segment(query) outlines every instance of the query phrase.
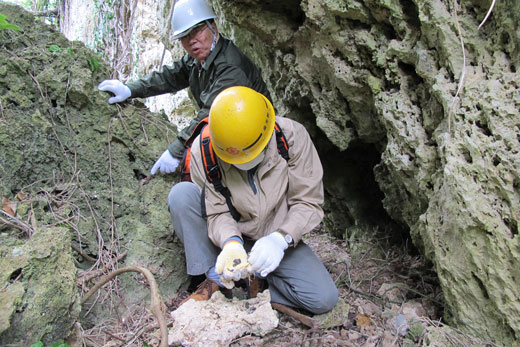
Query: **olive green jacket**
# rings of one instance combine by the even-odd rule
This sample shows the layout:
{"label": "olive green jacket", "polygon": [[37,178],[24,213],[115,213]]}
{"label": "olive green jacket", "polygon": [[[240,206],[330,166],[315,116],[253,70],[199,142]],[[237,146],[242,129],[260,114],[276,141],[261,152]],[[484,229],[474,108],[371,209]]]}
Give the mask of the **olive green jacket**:
{"label": "olive green jacket", "polygon": [[303,235],[311,231],[321,223],[323,216],[322,204],[324,199],[323,183],[322,182],[323,170],[318,154],[306,129],[299,123],[288,118],[277,117],[277,121],[284,133],[289,147],[289,161],[284,160],[277,150],[277,143],[274,133],[269,143],[264,159],[255,170],[243,171],[228,163],[218,160],[222,175],[222,182],[230,191],[233,205],[241,216],[240,221],[236,222],[231,215],[224,196],[217,192],[213,185],[207,182],[201,156],[200,136],[194,140],[191,151],[191,179],[202,190],[204,186],[204,195],[209,237],[217,247],[222,247],[224,242],[231,236],[247,237],[256,240],[280,228],[293,237],[295,245],[300,241]]}
{"label": "olive green jacket", "polygon": [[181,60],[177,61],[170,66],[163,66],[162,71],[154,71],[146,77],[127,84],[131,91],[131,98],[141,98],[176,92],[189,87],[199,109],[198,113],[188,126],[179,132],[178,139],[171,144],[168,149],[174,157],[181,158],[185,150],[184,142],[188,139],[199,121],[208,116],[210,107],[215,97],[223,90],[232,86],[245,86],[253,89],[263,94],[272,102],[271,98],[265,83],[262,78],[259,68],[228,39],[221,36],[216,45],[202,66],[196,59],[186,54]]}

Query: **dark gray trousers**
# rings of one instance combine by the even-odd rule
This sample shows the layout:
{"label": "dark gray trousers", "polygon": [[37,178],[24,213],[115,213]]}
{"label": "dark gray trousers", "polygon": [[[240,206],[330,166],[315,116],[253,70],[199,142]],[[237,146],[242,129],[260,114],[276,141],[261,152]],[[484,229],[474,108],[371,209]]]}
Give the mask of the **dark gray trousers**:
{"label": "dark gray trousers", "polygon": [[[306,244],[300,242],[297,246],[288,248],[278,268],[267,276],[272,302],[280,303],[289,306],[305,309],[315,314],[323,313],[331,310],[338,301],[338,291],[328,272],[320,260]],[[168,204],[174,229],[184,246],[188,274],[193,276],[206,273],[215,263],[221,249],[213,245],[208,236],[206,220],[201,216],[201,196],[198,187],[190,182],[180,182],[171,189],[168,199]],[[249,252],[255,241],[245,239],[244,248]]]}

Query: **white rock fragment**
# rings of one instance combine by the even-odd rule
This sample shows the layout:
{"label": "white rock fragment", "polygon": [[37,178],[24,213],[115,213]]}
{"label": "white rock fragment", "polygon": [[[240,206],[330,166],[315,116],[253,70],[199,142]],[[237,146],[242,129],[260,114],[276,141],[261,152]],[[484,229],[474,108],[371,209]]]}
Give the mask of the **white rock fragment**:
{"label": "white rock fragment", "polygon": [[278,326],[279,320],[277,314],[271,307],[269,290],[258,294],[257,298],[246,300],[240,300],[236,298],[232,300],[227,299],[219,292],[214,293],[209,301],[198,301],[190,300],[171,313],[174,322],[169,331],[168,345],[197,346],[209,347],[214,346],[227,346],[235,339],[248,334],[253,334],[257,336],[264,336]]}

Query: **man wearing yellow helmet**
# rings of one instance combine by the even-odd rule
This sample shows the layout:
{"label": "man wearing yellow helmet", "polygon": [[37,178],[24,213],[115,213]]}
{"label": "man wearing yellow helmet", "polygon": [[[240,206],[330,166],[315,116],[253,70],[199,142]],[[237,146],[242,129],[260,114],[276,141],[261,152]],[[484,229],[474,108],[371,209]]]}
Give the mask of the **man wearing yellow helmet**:
{"label": "man wearing yellow helmet", "polygon": [[108,91],[114,94],[107,102],[112,103],[121,102],[129,98],[143,98],[168,93],[173,93],[189,87],[200,110],[187,127],[179,132],[178,137],[162,154],[151,169],[151,174],[155,175],[159,171],[163,173],[170,173],[176,170],[185,150],[184,142],[188,139],[198,122],[208,116],[210,107],[213,100],[222,90],[235,85],[247,86],[254,89],[270,98],[269,92],[257,66],[228,39],[220,35],[214,19],[216,16],[205,0],[177,0],[174,9],[172,18],[173,38],[179,39],[187,54],[181,60],[174,62],[172,66],[163,66],[161,71],[155,71],[146,77],[126,84],[116,80],[106,80],[100,83],[98,88],[103,91]]}
{"label": "man wearing yellow helmet", "polygon": [[[207,278],[203,285],[190,298],[204,300],[221,287],[232,288],[235,282],[252,274],[267,281],[273,302],[304,309],[315,314],[323,313],[332,309],[338,300],[337,288],[322,263],[309,247],[301,241],[303,235],[318,227],[323,217],[322,205],[324,197],[322,179],[323,171],[319,157],[307,131],[301,124],[287,118],[275,118],[275,112],[269,100],[264,96],[249,88],[236,86],[226,89],[216,97],[210,109],[209,124],[211,147],[216,157],[221,175],[221,183],[229,190],[233,206],[239,212],[239,220],[234,219],[225,198],[207,179],[203,151],[207,151],[206,137],[201,144],[201,135],[194,140],[191,152],[191,175],[193,182],[181,182],[173,187],[169,196],[169,206],[175,230],[184,242],[188,271],[197,268],[200,274],[206,273]],[[274,133],[275,122],[283,132],[288,145],[288,160],[284,159],[278,152],[276,139]]]}

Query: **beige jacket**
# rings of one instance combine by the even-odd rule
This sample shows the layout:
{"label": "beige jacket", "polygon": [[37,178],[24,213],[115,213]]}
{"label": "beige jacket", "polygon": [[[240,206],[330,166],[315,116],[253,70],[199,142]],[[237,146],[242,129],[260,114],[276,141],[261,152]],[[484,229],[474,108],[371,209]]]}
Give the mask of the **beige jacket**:
{"label": "beige jacket", "polygon": [[323,217],[323,211],[321,207],[324,197],[322,178],[323,169],[317,152],[306,129],[299,123],[289,119],[276,118],[287,139],[290,158],[288,162],[278,154],[274,133],[269,143],[265,157],[254,175],[254,180],[257,192],[255,193],[248,179],[248,173],[220,160],[219,164],[222,174],[222,182],[231,192],[233,204],[242,217],[238,223],[231,216],[224,197],[207,181],[202,164],[199,136],[193,143],[191,153],[191,179],[201,189],[205,185],[205,203],[207,215],[209,237],[216,246],[222,247],[225,240],[233,236],[246,236],[255,240],[270,233],[279,228],[292,236],[296,245],[304,234],[309,232],[320,224]]}

